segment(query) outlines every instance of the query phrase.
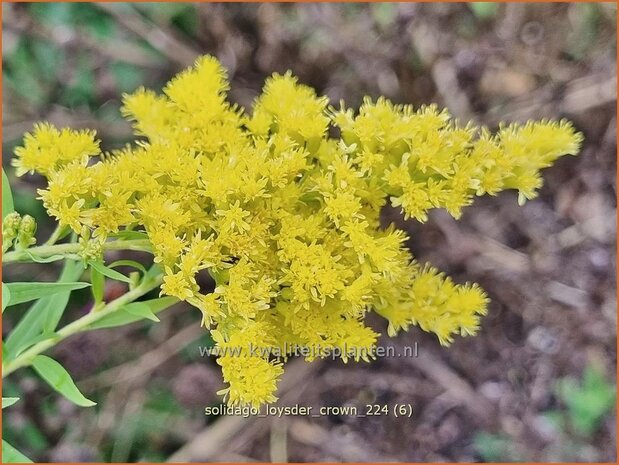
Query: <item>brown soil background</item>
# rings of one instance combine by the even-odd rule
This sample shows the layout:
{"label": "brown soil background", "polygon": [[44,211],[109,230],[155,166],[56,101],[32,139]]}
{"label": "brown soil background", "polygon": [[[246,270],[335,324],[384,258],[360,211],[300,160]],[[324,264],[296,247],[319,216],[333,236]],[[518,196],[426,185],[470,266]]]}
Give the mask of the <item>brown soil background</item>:
{"label": "brown soil background", "polygon": [[[616,412],[609,411],[594,434],[587,438],[550,426],[545,413],[566,409],[554,391],[559,378],[580,378],[587,365],[598,366],[612,383],[616,376],[616,7],[611,3],[589,6],[578,4],[503,4],[486,16],[467,4],[303,4],[215,4],[187,5],[181,16],[170,14],[171,7],[103,4],[92,7],[116,26],[105,40],[96,39],[80,22],[57,23],[24,5],[4,5],[3,44],[5,70],[10,74],[18,66],[8,60],[24,40],[42,40],[65,53],[64,65],[46,80],[42,99],[30,101],[19,79],[3,82],[3,160],[6,167],[13,147],[38,119],[75,127],[96,127],[108,147],[119,147],[129,136],[129,127],[115,111],[122,88],[111,70],[111,63],[130,63],[143,71],[141,84],[157,88],[201,53],[216,54],[231,73],[231,100],[248,106],[259,92],[266,75],[290,70],[336,103],[342,98],[355,107],[365,95],[383,95],[399,103],[439,103],[459,118],[495,126],[498,122],[567,117],[586,135],[581,156],[564,158],[544,173],[545,184],[538,198],[519,208],[513,191],[478,200],[457,222],[441,210],[432,213],[429,223],[403,222],[396,211],[385,212],[385,220],[394,221],[410,233],[410,248],[420,261],[430,261],[458,281],[478,281],[493,300],[478,337],[459,339],[448,349],[417,329],[381,343],[399,346],[418,344],[418,358],[384,358],[369,364],[292,361],[283,380],[280,405],[348,406],[412,404],[413,418],[345,416],[268,418],[204,417],[202,407],[216,401],[219,372],[214,361],[197,356],[197,344],[204,342],[196,313],[180,307],[167,312],[156,327],[144,324],[72,338],[56,348],[52,355],[63,362],[82,390],[99,401],[96,410],[73,408],[24,370],[14,376],[14,385],[28,397],[3,413],[3,427],[17,437],[32,437],[34,426],[43,438],[19,443],[32,458],[44,461],[142,460],[213,461],[475,461],[484,459],[474,439],[481,431],[499,435],[506,443],[496,460],[616,461]],[[79,69],[92,69],[93,83],[87,103],[61,104],[58,97],[80,80]],[[17,196],[30,197],[37,179],[14,180]],[[31,268],[20,266],[6,273],[11,278],[32,277]],[[6,312],[4,335],[16,323],[16,315]],[[69,316],[82,312],[79,301],[70,307]],[[37,278],[51,271],[37,270]]]}

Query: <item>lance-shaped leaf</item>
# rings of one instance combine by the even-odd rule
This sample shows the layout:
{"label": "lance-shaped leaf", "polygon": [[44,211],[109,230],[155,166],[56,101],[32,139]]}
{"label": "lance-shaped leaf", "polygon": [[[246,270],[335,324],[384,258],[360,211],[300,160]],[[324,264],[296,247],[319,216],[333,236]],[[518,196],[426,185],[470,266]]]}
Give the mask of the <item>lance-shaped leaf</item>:
{"label": "lance-shaped leaf", "polygon": [[6,216],[14,211],[13,197],[9,183],[8,178],[3,168],[2,171],[2,217],[3,221]]}
{"label": "lance-shaped leaf", "polygon": [[2,286],[2,313],[8,305],[11,297],[11,293],[9,288],[3,281]]}
{"label": "lance-shaped leaf", "polygon": [[17,402],[20,399],[17,397],[2,397],[2,409],[9,407]]}
{"label": "lance-shaped leaf", "polygon": [[88,261],[89,265],[94,269],[103,275],[108,277],[114,280],[125,282],[131,284],[132,280],[128,277],[106,266],[100,261]]}
{"label": "lance-shaped leaf", "polygon": [[2,440],[2,463],[32,463],[32,460],[31,460],[15,448],[10,444],[4,440]]}
{"label": "lance-shaped leaf", "polygon": [[78,282],[69,282],[65,283],[59,282],[17,282],[6,284],[10,292],[10,301],[7,306],[11,306],[56,294],[83,288],[90,286],[90,283]]}
{"label": "lance-shaped leaf", "polygon": [[75,384],[67,371],[63,368],[61,364],[49,357],[42,355],[37,355],[33,360],[32,365],[34,369],[52,388],[77,405],[84,407],[88,407],[96,405],[96,403],[84,397]]}
{"label": "lance-shaped leaf", "polygon": [[[165,297],[127,304],[119,309],[119,310],[104,317],[91,325],[88,329],[108,328],[122,326],[147,318],[151,319],[156,318],[156,314],[164,310],[178,302],[177,297],[166,296]],[[147,316],[146,309],[149,311],[149,316]]]}
{"label": "lance-shaped leaf", "polygon": [[[28,346],[42,334],[47,333],[51,333],[55,330],[66,307],[70,297],[71,291],[66,291],[49,296],[43,297],[33,304],[10,333],[7,338],[4,345],[4,362],[12,360],[21,351]],[[59,278],[58,282],[72,282],[79,278],[83,272],[82,264],[78,262],[67,261]]]}

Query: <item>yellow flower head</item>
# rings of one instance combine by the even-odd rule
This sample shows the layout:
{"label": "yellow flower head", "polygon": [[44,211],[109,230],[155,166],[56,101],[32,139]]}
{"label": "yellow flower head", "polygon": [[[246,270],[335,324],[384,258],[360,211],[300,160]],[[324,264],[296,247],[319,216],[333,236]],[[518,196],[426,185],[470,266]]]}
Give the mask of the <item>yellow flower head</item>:
{"label": "yellow flower head", "polygon": [[[370,360],[378,335],[364,323],[371,310],[385,318],[389,336],[415,325],[436,335],[445,346],[457,336],[476,334],[489,299],[476,284],[458,285],[432,267],[416,263],[406,247],[407,236],[393,226],[381,228],[380,208],[388,202],[401,209],[405,217],[424,222],[432,208],[443,208],[457,218],[476,196],[517,189],[520,202],[534,198],[542,182],[540,170],[551,165],[559,156],[577,153],[583,137],[569,123],[544,121],[501,126],[495,135],[485,128],[457,125],[446,112],[432,105],[415,109],[408,105],[395,105],[385,99],[365,99],[358,113],[343,106],[338,111],[290,73],[271,76],[248,114],[226,101],[228,84],[225,70],[214,57],[205,56],[167,83],[161,96],[144,88],[124,97],[123,115],[133,122],[137,142],[89,164],[89,157],[99,155],[99,144],[92,131],[59,130],[43,122],[26,136],[13,161],[19,175],[35,171],[49,180],[40,195],[49,213],[89,242],[91,234],[99,244],[124,230],[147,233],[155,259],[165,269],[160,293],[178,297],[201,309],[203,324],[211,330],[216,347],[246,351],[239,354],[223,353],[218,358],[228,388],[223,391],[229,402],[256,405],[275,401],[277,384],[293,345],[308,348],[307,360],[338,350],[343,360]],[[206,268],[216,281],[214,293],[202,294],[195,277]],[[340,138],[329,137],[329,126],[339,130]],[[262,351],[247,351],[251,343]]]}
{"label": "yellow flower head", "polygon": [[15,149],[16,158],[11,162],[16,169],[16,174],[20,176],[28,172],[36,172],[47,177],[54,171],[61,168],[74,161],[78,161],[84,166],[87,162],[89,157],[100,154],[99,141],[95,139],[95,132],[90,130],[78,131],[67,129],[59,130],[47,123],[40,123],[35,125],[33,132],[25,134],[24,145]]}

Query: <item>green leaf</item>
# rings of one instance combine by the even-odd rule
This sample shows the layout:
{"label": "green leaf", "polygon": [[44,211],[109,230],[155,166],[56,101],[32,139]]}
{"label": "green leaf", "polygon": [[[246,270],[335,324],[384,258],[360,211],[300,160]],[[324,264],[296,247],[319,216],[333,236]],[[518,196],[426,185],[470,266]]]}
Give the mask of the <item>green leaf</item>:
{"label": "green leaf", "polygon": [[9,407],[17,402],[20,399],[17,397],[3,397],[2,400],[2,409]]}
{"label": "green leaf", "polygon": [[136,302],[125,305],[122,309],[133,315],[137,316],[141,318],[146,318],[156,322],[160,321],[158,317],[154,315],[148,304],[141,302]]}
{"label": "green leaf", "polygon": [[15,353],[15,357],[19,356],[19,355],[32,346],[38,343],[58,336],[59,335],[55,332],[51,332],[53,333],[44,333],[39,335],[28,341],[28,343],[23,346]]}
{"label": "green leaf", "polygon": [[9,287],[3,282],[2,285],[2,312],[3,312],[10,302],[11,294]]}
{"label": "green leaf", "polygon": [[84,288],[90,286],[90,283],[78,282],[70,282],[66,283],[54,282],[40,282],[36,283],[20,282],[14,283],[7,283],[10,292],[11,298],[8,306],[11,306],[49,296],[55,294]]}
{"label": "green leaf", "polygon": [[8,178],[3,168],[2,171],[2,217],[3,221],[8,214],[13,212],[14,210],[13,198]]}
{"label": "green leaf", "polygon": [[125,282],[131,284],[132,280],[126,276],[108,267],[99,261],[89,261],[88,264],[93,268],[102,274],[112,279],[119,281]]}
{"label": "green leaf", "polygon": [[103,301],[105,284],[105,279],[104,275],[95,268],[91,267],[91,275],[92,293],[96,304],[97,304]]}
{"label": "green leaf", "polygon": [[27,250],[25,250],[26,255],[33,261],[37,263],[48,263],[65,259],[68,256],[64,255],[54,255],[47,257],[38,257]]}
{"label": "green leaf", "polygon": [[140,263],[136,261],[132,260],[118,260],[108,265],[108,268],[113,268],[119,266],[129,266],[139,270],[144,274],[148,273],[147,272],[146,268]]}
{"label": "green leaf", "polygon": [[32,461],[19,451],[3,439],[2,444],[2,463],[32,463]]}
{"label": "green leaf", "polygon": [[108,328],[122,326],[139,321],[145,318],[150,318],[144,315],[144,309],[138,308],[142,305],[146,305],[153,316],[178,302],[177,298],[170,296],[128,304],[122,307],[117,311],[106,316],[91,325],[88,329],[93,329]]}
{"label": "green leaf", "polygon": [[[31,345],[31,341],[34,340],[44,333],[51,333],[55,330],[66,307],[70,297],[71,291],[67,291],[42,298],[32,305],[10,333],[4,345],[4,357],[5,361],[10,361],[26,346]],[[78,279],[83,272],[83,267],[81,262],[66,261],[64,265],[63,270],[57,282],[72,282]]]}
{"label": "green leaf", "polygon": [[52,388],[77,405],[84,407],[88,407],[96,405],[96,403],[84,397],[75,384],[66,370],[56,361],[49,357],[42,355],[37,355],[33,360],[32,365],[34,369]]}

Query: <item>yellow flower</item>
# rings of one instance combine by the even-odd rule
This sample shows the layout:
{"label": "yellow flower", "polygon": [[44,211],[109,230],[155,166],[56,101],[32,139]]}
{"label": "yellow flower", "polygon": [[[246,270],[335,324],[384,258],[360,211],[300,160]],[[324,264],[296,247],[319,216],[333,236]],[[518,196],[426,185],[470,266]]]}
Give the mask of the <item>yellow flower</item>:
{"label": "yellow flower", "polygon": [[[270,77],[248,115],[227,101],[228,84],[225,70],[215,58],[206,56],[171,80],[160,95],[145,88],[124,96],[122,114],[134,123],[135,143],[101,156],[94,131],[59,130],[46,123],[36,125],[12,159],[18,175],[34,171],[47,177],[47,187],[38,191],[49,214],[80,235],[81,244],[98,249],[110,234],[125,230],[146,232],[155,258],[165,269],[160,293],[177,297],[197,307],[218,348],[261,346],[266,353],[223,354],[217,359],[228,387],[224,392],[229,403],[259,405],[276,400],[277,384],[289,353],[272,354],[268,351],[293,343],[310,349],[306,360],[329,355],[314,349],[340,350],[342,360],[371,360],[378,335],[364,322],[369,311],[384,316],[389,336],[415,325],[434,334],[446,346],[458,335],[475,335],[487,310],[488,296],[475,284],[458,285],[432,267],[417,264],[406,247],[407,235],[393,226],[381,226],[380,209],[389,201],[407,217],[423,222],[432,208],[443,208],[457,218],[476,196],[517,189],[520,203],[535,197],[542,182],[540,171],[564,154],[577,154],[583,137],[566,121],[502,125],[495,134],[482,127],[457,125],[446,111],[431,105],[415,109],[409,105],[396,105],[384,98],[364,100],[359,110],[329,108],[326,99],[288,73]],[[206,269],[216,281],[214,293],[203,293],[197,283],[197,274]],[[341,134],[331,138],[329,125]],[[93,163],[88,158],[97,155],[101,158]]]}
{"label": "yellow flower", "polygon": [[166,265],[165,270],[165,274],[163,278],[163,283],[161,287],[162,294],[165,294],[177,297],[182,300],[186,300],[192,297],[193,293],[189,285],[189,283],[182,271],[174,273],[170,267]]}
{"label": "yellow flower", "polygon": [[83,199],[73,202],[69,205],[67,201],[62,201],[57,205],[48,207],[48,213],[58,219],[61,224],[70,226],[75,233],[80,233],[82,229],[82,223],[80,219],[82,212],[81,208],[85,202]]}
{"label": "yellow flower", "polygon": [[326,133],[329,122],[329,118],[324,114],[328,100],[324,97],[317,97],[314,90],[307,86],[298,84],[297,79],[289,72],[284,75],[275,74],[266,81],[262,94],[254,106],[253,117],[248,121],[248,125],[251,130],[256,129],[258,134],[263,135],[270,130],[286,134],[300,144],[307,142],[315,146]]}
{"label": "yellow flower", "polygon": [[40,123],[35,125],[33,132],[25,135],[23,146],[16,148],[15,153],[17,157],[12,160],[12,164],[16,167],[16,174],[20,176],[28,172],[36,172],[44,176],[49,176],[51,172],[64,166],[74,161],[78,161],[82,164],[86,164],[89,156],[94,156],[100,154],[99,143],[95,138],[95,132],[90,130],[78,131],[67,129],[58,130],[49,123]]}
{"label": "yellow flower", "polygon": [[284,370],[281,363],[274,363],[259,357],[246,357],[224,356],[218,358],[217,362],[222,368],[224,382],[229,383],[229,388],[219,392],[228,397],[228,402],[232,404],[251,405],[258,408],[264,404],[277,401],[275,394],[278,381]]}
{"label": "yellow flower", "polygon": [[244,210],[240,207],[240,203],[238,200],[227,209],[222,209],[214,211],[219,218],[218,225],[222,233],[228,233],[236,230],[241,233],[250,229],[250,225],[245,219],[250,216],[250,212]]}

